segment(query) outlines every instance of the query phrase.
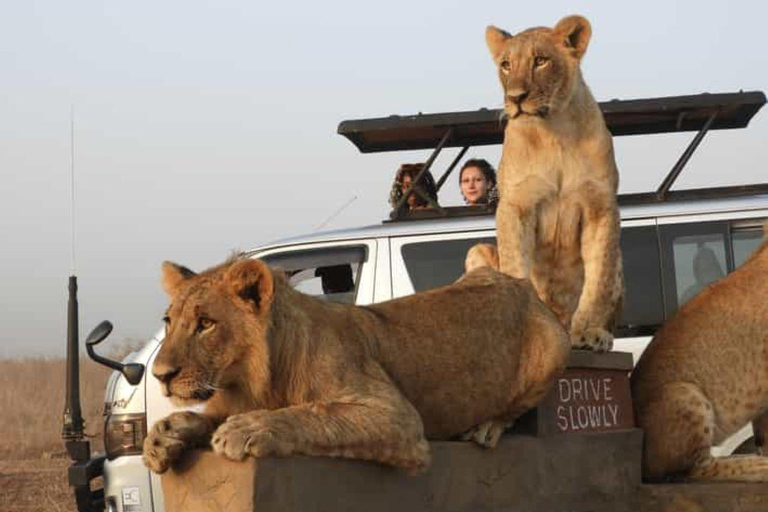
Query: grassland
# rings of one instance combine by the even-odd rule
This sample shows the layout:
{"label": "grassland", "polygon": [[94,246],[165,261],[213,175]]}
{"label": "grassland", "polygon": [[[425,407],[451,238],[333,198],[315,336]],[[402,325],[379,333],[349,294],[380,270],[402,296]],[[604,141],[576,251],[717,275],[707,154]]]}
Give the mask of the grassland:
{"label": "grassland", "polygon": [[[75,511],[74,501],[66,480],[66,469],[69,463],[61,437],[62,417],[64,406],[66,375],[65,365],[63,359],[21,359],[17,360],[0,360],[0,461],[0,512]],[[90,361],[83,360],[80,365],[81,383],[81,407],[92,449],[102,450],[102,412],[104,392],[108,371]]]}

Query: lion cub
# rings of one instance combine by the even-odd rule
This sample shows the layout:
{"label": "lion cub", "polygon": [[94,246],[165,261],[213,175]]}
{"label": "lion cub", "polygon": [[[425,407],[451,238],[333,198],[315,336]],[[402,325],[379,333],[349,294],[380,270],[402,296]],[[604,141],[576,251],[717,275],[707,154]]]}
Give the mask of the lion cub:
{"label": "lion cub", "polygon": [[163,472],[188,449],[208,445],[230,459],[298,454],[367,459],[416,471],[430,462],[428,439],[451,439],[463,433],[482,445],[493,447],[505,426],[542,399],[564,367],[571,348],[566,331],[528,283],[486,268],[470,272],[452,285],[365,307],[327,302],[294,290],[284,276],[259,260],[237,259],[198,274],[174,264],[164,263],[164,286],[172,301],[166,314],[166,336],[151,369],[166,394],[179,403],[204,402],[203,413],[177,412],[155,424],[144,443],[144,462],[155,472]]}
{"label": "lion cub", "polygon": [[620,220],[616,197],[618,178],[611,137],[598,106],[582,77],[580,65],[591,35],[590,23],[581,16],[570,16],[560,20],[554,28],[531,28],[513,36],[492,26],[486,29],[486,42],[496,64],[504,95],[504,107],[507,120],[499,172],[500,200],[496,215],[500,270],[514,277],[531,279],[539,295],[552,309],[569,332],[574,347],[611,350],[613,341],[612,328],[623,291],[619,242]]}
{"label": "lion cub", "polygon": [[631,377],[633,399],[638,425],[645,430],[643,474],[650,478],[679,475],[704,480],[768,481],[768,458],[753,456],[712,458],[709,449],[734,433],[768,409],[768,269],[768,242],[764,242],[742,266],[689,301],[660,329],[640,359]]}

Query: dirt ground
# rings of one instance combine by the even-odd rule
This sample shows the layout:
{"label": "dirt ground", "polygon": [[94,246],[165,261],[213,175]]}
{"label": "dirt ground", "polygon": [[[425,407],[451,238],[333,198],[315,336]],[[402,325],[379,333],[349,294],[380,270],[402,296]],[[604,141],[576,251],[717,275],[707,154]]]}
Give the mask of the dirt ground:
{"label": "dirt ground", "polygon": [[53,512],[76,511],[74,497],[67,483],[67,468],[70,463],[68,459],[35,459],[31,460],[0,460],[0,512]]}

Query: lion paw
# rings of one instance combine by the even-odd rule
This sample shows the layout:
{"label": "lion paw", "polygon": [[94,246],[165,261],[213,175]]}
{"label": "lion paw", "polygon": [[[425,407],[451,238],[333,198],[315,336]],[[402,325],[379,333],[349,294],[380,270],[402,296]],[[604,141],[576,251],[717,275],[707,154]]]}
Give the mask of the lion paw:
{"label": "lion paw", "polygon": [[592,350],[598,352],[605,352],[610,351],[613,347],[613,335],[605,329],[598,327],[586,328],[580,332],[575,332],[571,334],[571,340],[572,348],[577,349],[581,349]]}
{"label": "lion paw", "polygon": [[189,441],[193,436],[197,435],[201,426],[201,417],[194,413],[185,411],[174,413],[163,419],[156,422],[144,442],[142,460],[146,467],[158,474],[163,473],[170,467],[173,462],[179,459],[182,454],[190,445]]}
{"label": "lion paw", "polygon": [[229,417],[214,433],[211,443],[215,452],[231,460],[242,461],[246,456],[259,457],[276,454],[286,450],[280,450],[273,431],[269,427],[266,417],[267,411],[255,411]]}
{"label": "lion paw", "polygon": [[466,441],[473,441],[482,446],[489,448],[494,448],[497,444],[502,434],[512,423],[502,422],[494,420],[490,420],[474,427],[462,435],[462,439]]}

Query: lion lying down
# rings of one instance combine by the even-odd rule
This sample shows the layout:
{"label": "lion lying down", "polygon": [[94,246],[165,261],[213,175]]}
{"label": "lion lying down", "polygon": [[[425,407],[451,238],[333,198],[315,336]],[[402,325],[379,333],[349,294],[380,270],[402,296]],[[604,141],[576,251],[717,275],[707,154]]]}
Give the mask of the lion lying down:
{"label": "lion lying down", "polygon": [[259,260],[239,259],[198,274],[169,262],[163,263],[163,282],[171,301],[166,318],[166,338],[151,370],[167,394],[180,404],[205,401],[204,413],[176,412],[155,424],[144,443],[144,464],[161,474],[187,449],[211,445],[216,452],[230,459],[298,454],[366,459],[413,470],[428,466],[430,457],[427,439],[448,439],[466,432],[481,444],[494,446],[504,427],[541,400],[568,359],[569,339],[552,312],[539,300],[529,282],[510,278],[487,268],[475,270],[449,286],[375,305],[362,307],[331,303],[294,291],[280,272],[274,272]]}

